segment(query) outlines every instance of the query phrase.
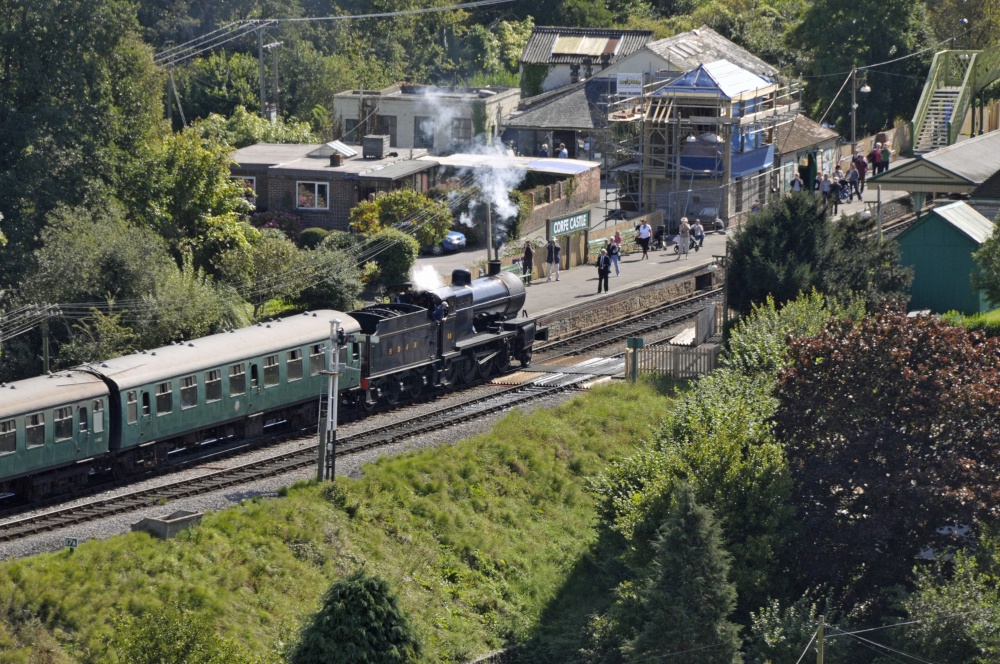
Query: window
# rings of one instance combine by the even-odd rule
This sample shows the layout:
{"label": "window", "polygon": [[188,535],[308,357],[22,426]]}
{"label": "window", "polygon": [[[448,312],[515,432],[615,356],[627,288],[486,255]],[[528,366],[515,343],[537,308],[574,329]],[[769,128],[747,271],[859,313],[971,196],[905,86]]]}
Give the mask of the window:
{"label": "window", "polygon": [[244,365],[242,364],[232,365],[229,369],[229,392],[231,397],[245,394],[246,390],[246,378]]}
{"label": "window", "polygon": [[360,144],[361,138],[357,131],[359,123],[359,120],[355,119],[344,119],[344,142],[351,143]]}
{"label": "window", "polygon": [[286,379],[288,382],[300,380],[303,374],[302,369],[302,355],[301,350],[296,349],[287,352],[286,357]]}
{"label": "window", "polygon": [[397,116],[380,116],[378,118],[378,133],[382,135],[390,135],[390,146],[397,146]]}
{"label": "window", "polygon": [[[103,400],[95,400],[92,405],[93,415],[93,429],[94,433],[103,433],[104,429],[104,407]],[[133,394],[133,401],[134,399],[134,392]]]}
{"label": "window", "polygon": [[138,418],[138,409],[137,394],[134,390],[127,393],[127,420],[128,424],[135,424]]}
{"label": "window", "polygon": [[310,375],[313,376],[320,374],[320,372],[325,370],[326,364],[324,346],[321,344],[311,345],[310,352]]}
{"label": "window", "polygon": [[45,439],[45,428],[44,415],[41,413],[25,416],[25,441],[28,448],[38,447],[44,445]]}
{"label": "window", "polygon": [[54,440],[58,442],[72,439],[73,435],[73,411],[72,406],[54,409]]}
{"label": "window", "polygon": [[296,183],[297,191],[297,208],[302,209],[320,209],[324,210],[329,209],[328,189],[329,183],[300,181]]}
{"label": "window", "polygon": [[195,375],[181,378],[181,406],[182,410],[192,408],[197,405],[197,379]]}
{"label": "window", "polygon": [[78,411],[79,433],[87,433],[89,430],[89,421],[87,409],[85,407],[81,407]]}
{"label": "window", "polygon": [[172,413],[172,386],[170,382],[165,382],[156,385],[156,393],[157,415],[160,416]]}
{"label": "window", "polygon": [[422,117],[418,116],[414,118],[414,148],[420,148],[433,149],[434,145],[434,123],[432,117]]}
{"label": "window", "polygon": [[212,370],[205,373],[205,399],[207,403],[221,400],[222,391],[221,382],[221,371],[217,370]]}
{"label": "window", "polygon": [[235,175],[230,177],[242,185],[244,197],[249,203],[256,204],[257,199],[256,192],[256,177]]}
{"label": "window", "polygon": [[272,355],[264,358],[263,367],[264,365],[264,386],[265,388],[277,385],[279,382],[279,374],[278,355]]}
{"label": "window", "polygon": [[12,419],[6,421],[0,422],[0,454],[10,454],[16,451],[16,421]]}
{"label": "window", "polygon": [[471,143],[472,139],[472,122],[471,118],[456,118],[452,120],[452,143]]}
{"label": "window", "polygon": [[142,395],[142,414],[145,418],[150,416],[150,402],[149,393],[143,390]]}

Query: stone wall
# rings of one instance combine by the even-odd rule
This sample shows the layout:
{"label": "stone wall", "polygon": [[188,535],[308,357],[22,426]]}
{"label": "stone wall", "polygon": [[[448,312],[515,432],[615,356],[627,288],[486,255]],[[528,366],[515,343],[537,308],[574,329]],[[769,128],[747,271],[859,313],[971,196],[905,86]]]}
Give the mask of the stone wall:
{"label": "stone wall", "polygon": [[522,225],[521,231],[522,235],[544,228],[548,220],[571,214],[583,208],[597,204],[600,200],[600,168],[596,166],[590,170],[572,178],[572,186],[569,179],[560,181],[553,184],[526,192],[533,206],[532,212]]}

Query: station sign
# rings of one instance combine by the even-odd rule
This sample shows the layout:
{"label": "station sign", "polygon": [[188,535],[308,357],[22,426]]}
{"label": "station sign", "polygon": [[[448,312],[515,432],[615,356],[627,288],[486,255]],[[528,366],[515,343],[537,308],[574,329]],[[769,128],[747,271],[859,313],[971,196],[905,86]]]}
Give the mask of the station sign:
{"label": "station sign", "polygon": [[590,210],[563,217],[549,220],[549,237],[557,237],[584,230],[589,230],[590,226]]}

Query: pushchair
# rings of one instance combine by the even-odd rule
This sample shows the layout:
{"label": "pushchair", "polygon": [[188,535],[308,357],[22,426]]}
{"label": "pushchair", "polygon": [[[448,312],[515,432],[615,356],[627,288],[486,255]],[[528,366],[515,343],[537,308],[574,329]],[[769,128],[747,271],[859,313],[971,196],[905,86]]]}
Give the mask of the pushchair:
{"label": "pushchair", "polygon": [[[689,237],[690,246],[689,244],[689,252],[693,250],[696,252],[700,250],[700,246],[696,238],[692,234]],[[675,254],[681,254],[680,239],[680,235],[673,237],[673,250]]]}

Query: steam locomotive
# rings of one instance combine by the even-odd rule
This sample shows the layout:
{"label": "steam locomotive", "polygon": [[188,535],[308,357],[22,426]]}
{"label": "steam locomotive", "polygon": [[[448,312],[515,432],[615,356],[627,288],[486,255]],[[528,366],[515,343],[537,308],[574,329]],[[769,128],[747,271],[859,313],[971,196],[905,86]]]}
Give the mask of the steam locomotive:
{"label": "steam locomotive", "polygon": [[347,314],[327,309],[218,334],[0,386],[0,491],[35,499],[87,484],[96,472],[124,478],[164,463],[172,451],[197,451],[207,442],[260,435],[266,425],[286,421],[299,428],[318,422],[318,400],[326,385],[326,349],[333,320],[340,320],[339,362],[345,367],[338,382],[342,404],[367,409],[397,402],[400,398],[506,372],[514,360],[529,365],[535,340],[546,340],[548,331],[526,316],[518,318],[525,301],[524,284],[514,275],[498,272],[473,281],[468,270],[454,270],[450,286],[423,292],[403,291],[391,303],[373,305]]}

